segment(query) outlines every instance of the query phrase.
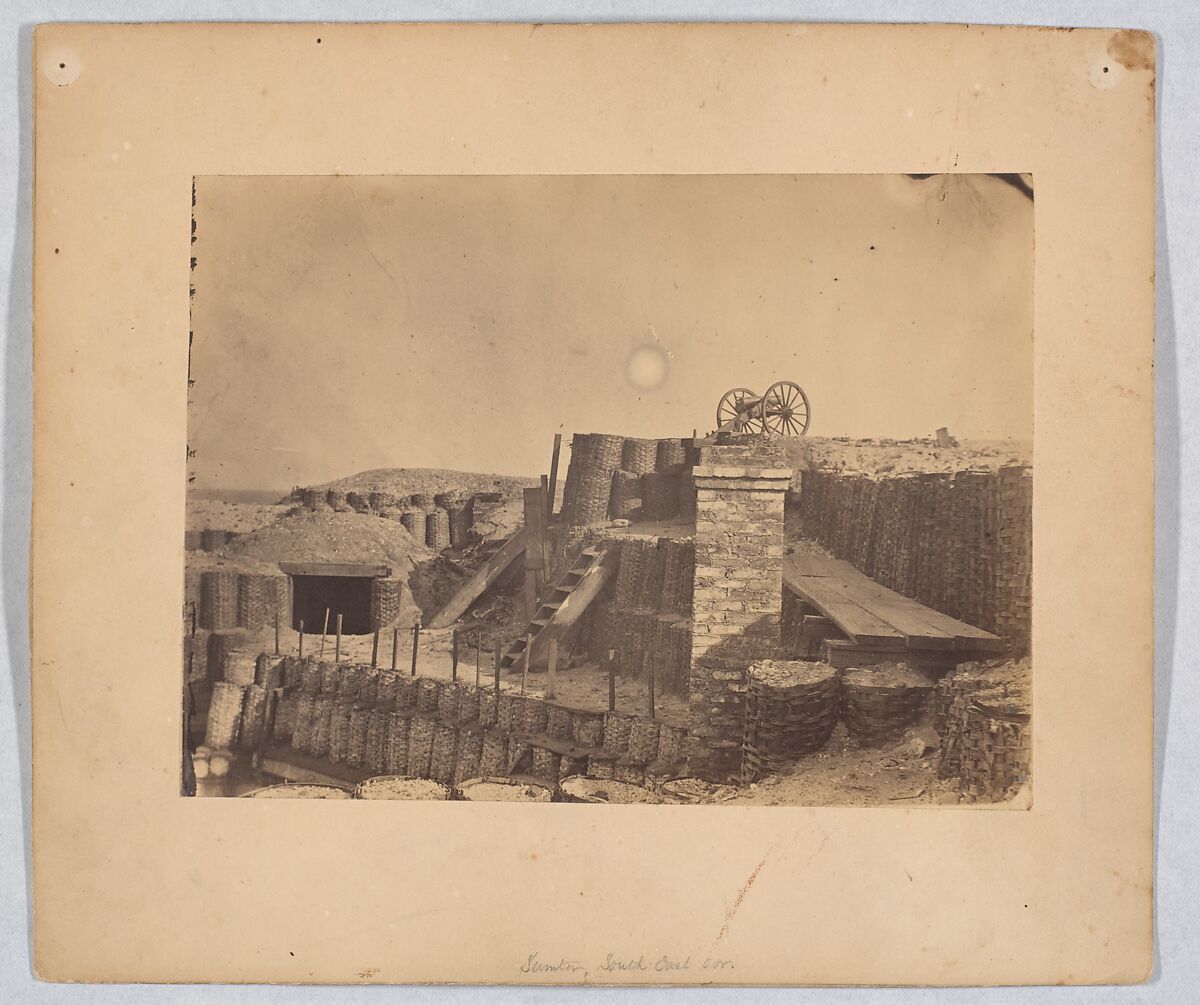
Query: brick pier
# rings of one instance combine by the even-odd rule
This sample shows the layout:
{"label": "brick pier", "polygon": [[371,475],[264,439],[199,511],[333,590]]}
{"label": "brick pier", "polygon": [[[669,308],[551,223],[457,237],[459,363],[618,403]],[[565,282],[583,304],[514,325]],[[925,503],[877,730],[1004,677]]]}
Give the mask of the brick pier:
{"label": "brick pier", "polygon": [[697,491],[696,554],[687,754],[690,770],[703,777],[716,778],[737,774],[740,767],[747,669],[752,661],[776,654],[779,647],[784,539],[784,496],[790,485],[792,472],[782,448],[768,441],[747,438],[744,442],[704,447],[692,474]]}

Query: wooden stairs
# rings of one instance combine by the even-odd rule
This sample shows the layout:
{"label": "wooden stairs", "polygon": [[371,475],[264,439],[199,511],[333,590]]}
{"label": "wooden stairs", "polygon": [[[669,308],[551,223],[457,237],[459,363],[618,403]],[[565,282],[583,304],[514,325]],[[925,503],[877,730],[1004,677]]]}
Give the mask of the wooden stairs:
{"label": "wooden stairs", "polygon": [[571,568],[554,586],[520,637],[511,643],[500,659],[501,667],[510,670],[523,669],[527,637],[533,637],[529,658],[529,668],[544,668],[547,660],[548,645],[551,639],[564,640],[616,570],[617,562],[606,546],[598,545],[584,549]]}

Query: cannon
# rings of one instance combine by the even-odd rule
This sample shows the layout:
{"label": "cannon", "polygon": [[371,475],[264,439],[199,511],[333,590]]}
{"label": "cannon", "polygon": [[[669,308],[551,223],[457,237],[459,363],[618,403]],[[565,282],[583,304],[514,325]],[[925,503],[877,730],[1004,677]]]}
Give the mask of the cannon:
{"label": "cannon", "polygon": [[773,383],[761,397],[748,388],[732,388],[722,396],[717,407],[717,430],[738,433],[758,433],[788,436],[804,436],[811,424],[811,409],[808,397],[799,385],[788,380]]}

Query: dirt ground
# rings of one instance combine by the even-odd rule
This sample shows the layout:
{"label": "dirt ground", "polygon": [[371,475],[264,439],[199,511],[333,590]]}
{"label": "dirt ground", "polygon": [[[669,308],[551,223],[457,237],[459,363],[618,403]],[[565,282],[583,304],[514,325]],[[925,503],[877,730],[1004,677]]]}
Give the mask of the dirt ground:
{"label": "dirt ground", "polygon": [[936,777],[938,740],[929,713],[894,744],[874,747],[859,747],[848,735],[840,722],[826,746],[820,751],[801,757],[790,770],[769,776],[741,789],[731,803],[748,805],[849,806],[906,806],[924,804],[953,804],[958,802],[955,780]]}
{"label": "dirt ground", "polygon": [[260,504],[189,497],[187,501],[185,524],[187,530],[198,530],[211,529],[232,531],[238,533],[247,533],[268,525],[286,515],[291,507],[285,504]]}
{"label": "dirt ground", "polygon": [[955,447],[939,447],[933,439],[889,440],[807,437],[796,445],[797,466],[804,465],[822,470],[875,475],[895,475],[909,473],[945,473],[963,470],[993,470],[1012,465],[1028,465],[1032,463],[1032,444],[1021,441],[963,440]]}

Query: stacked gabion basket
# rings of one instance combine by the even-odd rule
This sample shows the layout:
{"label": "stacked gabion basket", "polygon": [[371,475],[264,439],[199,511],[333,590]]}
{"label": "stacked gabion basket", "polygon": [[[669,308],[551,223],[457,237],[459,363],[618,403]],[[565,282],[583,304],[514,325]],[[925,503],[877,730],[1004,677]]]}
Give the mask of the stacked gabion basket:
{"label": "stacked gabion basket", "polygon": [[568,525],[579,526],[606,521],[608,515],[613,473],[620,468],[624,442],[624,437],[604,434],[576,434],[572,439],[571,454],[564,490],[563,514]]}
{"label": "stacked gabion basket", "polygon": [[964,664],[962,670],[943,679],[938,685],[934,701],[934,722],[942,748],[939,776],[958,779],[960,796],[966,801],[1000,801],[1011,797],[1029,775],[1031,754],[1029,664],[1027,660],[983,668],[973,663]]}
{"label": "stacked gabion basket", "polygon": [[898,740],[907,729],[916,723],[933,690],[933,681],[903,664],[880,664],[867,669],[851,669],[846,671],[842,679],[843,707],[842,716],[850,737],[866,745],[881,744]]}
{"label": "stacked gabion basket", "polygon": [[764,774],[786,767],[799,756],[820,749],[829,739],[837,722],[840,690],[837,671],[826,663],[762,660],[749,667],[742,769],[743,780],[749,782]]}

